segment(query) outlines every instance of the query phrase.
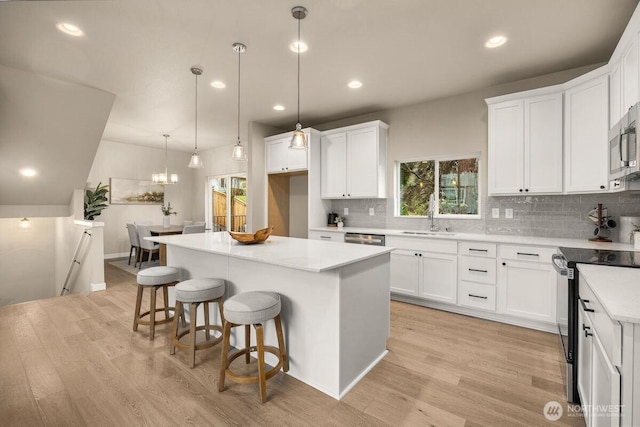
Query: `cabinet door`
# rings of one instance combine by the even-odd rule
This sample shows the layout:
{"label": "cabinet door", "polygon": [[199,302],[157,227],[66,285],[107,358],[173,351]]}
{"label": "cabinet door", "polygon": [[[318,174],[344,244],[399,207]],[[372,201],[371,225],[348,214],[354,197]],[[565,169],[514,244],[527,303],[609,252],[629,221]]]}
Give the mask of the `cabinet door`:
{"label": "cabinet door", "polygon": [[390,270],[390,278],[391,292],[415,296],[419,296],[419,272],[420,260],[415,251],[396,249],[391,253]]}
{"label": "cabinet door", "polygon": [[378,147],[377,130],[375,126],[367,128],[350,131],[347,134],[347,197],[372,197],[374,198],[378,196]]}
{"label": "cabinet door", "polygon": [[454,304],[457,302],[457,256],[453,255],[423,252],[419,257],[422,261],[422,269],[421,274],[422,280],[420,293],[422,297],[438,301]]}
{"label": "cabinet door", "polygon": [[616,124],[622,116],[622,76],[620,63],[616,63],[612,68],[609,76],[610,86],[609,103],[610,107],[610,118],[609,125],[610,127]]}
{"label": "cabinet door", "polygon": [[344,242],[344,233],[340,232],[328,231],[324,231],[308,230],[308,239],[313,240],[327,241],[334,242]]}
{"label": "cabinet door", "polygon": [[557,93],[525,99],[524,109],[525,113],[524,120],[524,193],[562,193],[563,163],[562,151],[563,147],[563,124],[562,93]]}
{"label": "cabinet door", "polygon": [[621,61],[622,73],[622,113],[626,112],[630,108],[636,103],[638,102],[638,52],[637,39],[634,37],[629,45],[622,55]]}
{"label": "cabinet door", "polygon": [[[620,379],[620,374],[617,369],[610,361],[599,338],[596,330],[592,337],[593,343],[592,356],[591,401],[592,407],[598,411],[591,414],[591,427],[610,426],[620,426],[620,416],[619,409],[621,404]],[[619,411],[615,411],[616,407]]]}
{"label": "cabinet door", "polygon": [[504,260],[499,262],[500,276],[498,282],[498,312],[505,313],[524,318],[556,324],[556,300],[557,296],[556,289],[557,283],[556,272],[550,263],[542,263]]}
{"label": "cabinet door", "polygon": [[287,159],[288,153],[287,141],[283,138],[281,139],[270,141],[266,143],[267,172],[268,173],[279,173],[287,171],[288,157]]}
{"label": "cabinet door", "polygon": [[[287,151],[287,169],[290,171],[295,171],[304,170],[308,169],[308,156],[309,150],[291,149],[288,148],[289,143],[289,139],[287,138],[285,147]],[[309,139],[311,135],[306,134],[307,138]]]}
{"label": "cabinet door", "polygon": [[608,116],[608,77],[604,75],[569,89],[565,93],[565,189],[566,193],[595,192],[602,192],[608,189]]}
{"label": "cabinet door", "polygon": [[346,170],[347,166],[346,157],[346,147],[347,141],[346,132],[342,133],[336,133],[322,136],[321,141],[321,196],[324,198],[339,198],[346,197],[347,193],[346,188]]}
{"label": "cabinet door", "polygon": [[524,190],[523,179],[524,175],[523,164],[524,149],[523,142],[523,100],[516,100],[490,105],[488,110],[489,118],[489,136],[488,149],[489,153],[488,168],[488,188],[489,195],[500,194],[518,194]]}
{"label": "cabinet door", "polygon": [[593,364],[592,364],[593,336],[592,328],[588,318],[581,307],[579,307],[578,314],[578,350],[577,357],[578,371],[577,386],[581,402],[585,409],[584,413],[586,426],[590,427],[592,418],[591,413],[586,410],[592,407],[592,397],[591,393],[592,387],[591,381]]}

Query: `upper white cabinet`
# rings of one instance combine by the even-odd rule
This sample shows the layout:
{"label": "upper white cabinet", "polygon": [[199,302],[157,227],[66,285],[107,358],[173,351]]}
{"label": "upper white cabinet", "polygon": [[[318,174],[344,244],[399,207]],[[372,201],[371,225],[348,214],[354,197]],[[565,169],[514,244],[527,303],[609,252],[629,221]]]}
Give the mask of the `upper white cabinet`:
{"label": "upper white cabinet", "polygon": [[578,84],[568,83],[565,93],[565,147],[564,154],[565,158],[564,171],[565,193],[591,193],[608,191],[608,150],[607,146],[609,125],[608,102],[608,75],[602,75],[602,70],[598,69],[573,81]]}
{"label": "upper white cabinet", "polygon": [[323,132],[321,139],[321,198],[386,198],[386,146],[388,125],[380,121],[375,121],[336,129]]}
{"label": "upper white cabinet", "polygon": [[610,121],[609,125],[612,126],[618,121],[627,110],[640,100],[639,83],[639,43],[640,29],[630,23],[613,55],[609,64],[610,68],[609,74],[610,90],[609,100],[610,110]]}
{"label": "upper white cabinet", "polygon": [[488,175],[489,195],[544,194],[555,194],[562,193],[562,148],[563,100],[561,87],[553,87],[538,91],[531,91],[486,100],[489,107],[489,170]]}
{"label": "upper white cabinet", "polygon": [[[288,149],[291,136],[291,131],[286,136],[281,135],[265,138],[266,160],[266,165],[267,173],[283,173],[307,170],[308,164],[308,150]],[[309,133],[305,130],[305,133],[309,139]]]}

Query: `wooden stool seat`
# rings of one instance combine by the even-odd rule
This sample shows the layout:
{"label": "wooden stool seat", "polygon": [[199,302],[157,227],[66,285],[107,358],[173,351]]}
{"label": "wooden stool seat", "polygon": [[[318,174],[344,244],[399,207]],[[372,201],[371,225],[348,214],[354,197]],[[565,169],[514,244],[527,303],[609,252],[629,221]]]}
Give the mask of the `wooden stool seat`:
{"label": "wooden stool seat", "polygon": [[[177,284],[175,289],[176,303],[176,310],[173,320],[170,349],[170,354],[175,354],[176,348],[190,351],[192,369],[195,365],[195,351],[212,347],[222,341],[223,333],[222,326],[209,324],[209,302],[217,302],[222,324],[224,323],[223,310],[223,296],[225,292],[225,283],[223,279],[204,278],[187,280]],[[185,323],[184,304],[189,304],[189,313],[190,323],[188,328],[180,332],[178,322],[181,317]],[[204,315],[204,325],[197,326],[197,307],[203,303]],[[196,331],[205,331],[205,342],[196,343]],[[211,339],[211,331],[216,331],[221,334],[215,339]],[[181,341],[186,335],[188,339]]]}
{"label": "wooden stool seat", "polygon": [[[282,368],[285,373],[289,370],[280,317],[281,304],[280,295],[276,293],[255,291],[238,294],[225,301],[224,312],[225,321],[224,325],[222,354],[219,385],[219,392],[224,390],[226,378],[241,384],[258,383],[260,388],[260,396],[262,403],[266,402],[266,380],[276,375]],[[233,372],[230,368],[231,363],[240,356],[245,355],[245,363],[250,364],[250,356],[251,352],[257,352],[258,360],[258,373],[254,375],[240,375]],[[245,326],[245,348],[239,349],[229,356],[231,327]],[[278,343],[278,347],[264,345],[264,332],[262,323],[274,319]],[[265,352],[275,355],[278,359],[277,364],[266,372],[265,357]],[[253,325],[256,332],[256,346],[250,346],[250,325]]]}
{"label": "wooden stool seat", "polygon": [[[134,314],[133,331],[137,331],[139,324],[150,326],[149,340],[153,340],[155,335],[155,325],[171,322],[173,318],[170,313],[175,308],[169,306],[168,299],[168,286],[173,286],[179,279],[180,271],[177,267],[162,266],[148,268],[138,272],[137,277],[138,288]],[[150,288],[151,292],[150,299],[150,310],[140,313],[143,294],[145,288]],[[156,308],[157,291],[161,287],[163,292],[164,307],[160,308]],[[156,320],[156,313],[164,311],[164,319]],[[148,315],[149,319],[145,319]]]}

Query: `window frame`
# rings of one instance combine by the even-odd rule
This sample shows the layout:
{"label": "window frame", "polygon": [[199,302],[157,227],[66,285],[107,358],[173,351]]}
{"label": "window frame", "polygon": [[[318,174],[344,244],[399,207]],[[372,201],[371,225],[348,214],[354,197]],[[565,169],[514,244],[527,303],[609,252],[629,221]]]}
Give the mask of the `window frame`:
{"label": "window frame", "polygon": [[[399,218],[405,218],[426,219],[430,216],[412,216],[400,214],[400,197],[401,193],[400,188],[400,174],[401,170],[400,163],[430,161],[435,161],[434,170],[434,174],[437,178],[434,183],[434,193],[439,197],[436,197],[436,213],[434,213],[434,218],[445,219],[482,219],[481,199],[482,189],[482,182],[481,178],[482,166],[482,157],[480,152],[467,153],[451,155],[440,155],[424,157],[420,157],[396,160],[394,167],[394,217]],[[440,202],[440,162],[464,159],[476,158],[478,166],[477,174],[478,194],[477,206],[478,210],[477,214],[439,214]]]}

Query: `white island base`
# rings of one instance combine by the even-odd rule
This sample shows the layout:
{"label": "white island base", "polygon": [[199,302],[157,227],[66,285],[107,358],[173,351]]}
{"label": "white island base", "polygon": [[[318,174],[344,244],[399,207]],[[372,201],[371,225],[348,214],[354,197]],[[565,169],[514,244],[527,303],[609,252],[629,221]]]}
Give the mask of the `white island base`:
{"label": "white island base", "polygon": [[[288,374],[336,399],[340,399],[387,353],[386,346],[390,326],[389,251],[380,254],[322,271],[312,271],[287,267],[248,259],[231,254],[215,253],[174,245],[168,237],[162,240],[167,243],[167,264],[183,268],[183,280],[200,277],[215,277],[227,279],[227,297],[242,292],[258,290],[272,291],[280,294],[282,299],[282,320],[290,369]],[[277,343],[273,321],[265,323],[265,343],[273,346]],[[244,343],[244,328],[234,328],[231,344]],[[276,359],[270,354],[266,354],[267,363],[275,365]],[[335,248],[336,243],[313,242],[312,245],[323,244]],[[348,245],[354,248],[361,245]],[[211,310],[212,315],[217,311]]]}

